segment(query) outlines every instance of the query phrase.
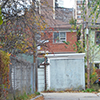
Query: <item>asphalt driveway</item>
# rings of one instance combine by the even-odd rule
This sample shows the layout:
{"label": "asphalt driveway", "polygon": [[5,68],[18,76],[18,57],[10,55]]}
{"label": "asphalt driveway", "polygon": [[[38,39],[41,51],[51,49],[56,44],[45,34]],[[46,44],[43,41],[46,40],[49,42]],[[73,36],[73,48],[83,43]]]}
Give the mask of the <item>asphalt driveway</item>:
{"label": "asphalt driveway", "polygon": [[100,100],[100,93],[96,94],[92,93],[42,93],[44,96],[44,100]]}

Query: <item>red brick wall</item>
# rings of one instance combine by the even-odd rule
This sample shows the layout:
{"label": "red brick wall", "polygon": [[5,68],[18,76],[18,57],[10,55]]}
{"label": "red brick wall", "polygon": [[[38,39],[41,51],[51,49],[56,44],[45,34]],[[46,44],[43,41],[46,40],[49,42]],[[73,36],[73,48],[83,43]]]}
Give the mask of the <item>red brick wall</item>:
{"label": "red brick wall", "polygon": [[[49,35],[49,39],[51,39],[49,40],[49,43],[46,44],[47,45],[47,48],[46,49],[48,51],[53,53],[57,53],[57,52],[76,52],[76,50],[75,51],[73,45],[75,45],[75,43],[77,41],[77,35],[76,34],[77,34],[76,32],[71,33],[71,32],[68,32],[66,33],[66,42],[70,42],[70,44],[69,45],[67,45],[65,43],[53,43],[53,33],[51,33],[51,35]],[[65,46],[67,46],[65,47]],[[66,48],[67,47],[67,48]],[[43,51],[43,50],[42,51]]]}

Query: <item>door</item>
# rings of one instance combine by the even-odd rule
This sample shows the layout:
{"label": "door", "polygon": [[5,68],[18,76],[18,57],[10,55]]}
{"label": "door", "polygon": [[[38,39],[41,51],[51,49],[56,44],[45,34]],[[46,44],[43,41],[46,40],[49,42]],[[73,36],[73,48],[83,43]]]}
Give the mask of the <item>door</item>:
{"label": "door", "polygon": [[83,70],[81,67],[82,65],[82,60],[72,59],[54,59],[50,61],[50,88],[56,90],[65,90],[70,88],[74,88],[78,87],[82,85],[82,78],[81,80],[83,73],[82,69]]}

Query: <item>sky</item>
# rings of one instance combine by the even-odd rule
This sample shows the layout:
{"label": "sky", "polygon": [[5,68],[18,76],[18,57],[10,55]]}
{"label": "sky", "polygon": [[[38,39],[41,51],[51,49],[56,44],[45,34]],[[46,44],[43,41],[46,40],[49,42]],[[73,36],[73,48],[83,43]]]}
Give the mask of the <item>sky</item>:
{"label": "sky", "polygon": [[70,8],[75,7],[74,2],[75,4],[75,0],[63,0],[64,3],[62,4],[64,4],[63,7]]}

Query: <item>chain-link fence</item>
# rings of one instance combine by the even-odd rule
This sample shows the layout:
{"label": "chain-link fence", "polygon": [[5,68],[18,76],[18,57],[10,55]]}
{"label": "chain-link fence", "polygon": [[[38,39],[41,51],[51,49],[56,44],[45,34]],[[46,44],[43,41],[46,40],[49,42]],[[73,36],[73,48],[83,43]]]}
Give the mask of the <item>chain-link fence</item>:
{"label": "chain-link fence", "polygon": [[32,83],[33,79],[32,76],[33,74],[32,69],[33,65],[30,63],[26,61],[21,60],[23,59],[19,60],[13,57],[11,57],[10,73],[10,90],[9,88],[8,93],[9,97],[8,95],[8,100],[12,100],[16,97],[14,96],[22,95],[23,93],[27,93],[27,94],[32,92],[32,87],[33,89]]}

